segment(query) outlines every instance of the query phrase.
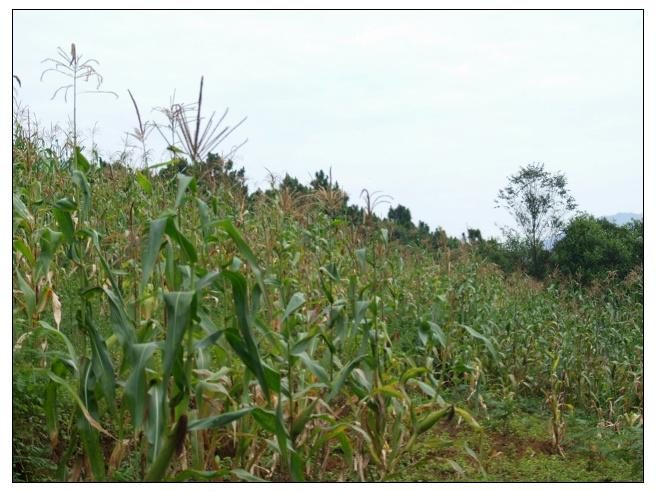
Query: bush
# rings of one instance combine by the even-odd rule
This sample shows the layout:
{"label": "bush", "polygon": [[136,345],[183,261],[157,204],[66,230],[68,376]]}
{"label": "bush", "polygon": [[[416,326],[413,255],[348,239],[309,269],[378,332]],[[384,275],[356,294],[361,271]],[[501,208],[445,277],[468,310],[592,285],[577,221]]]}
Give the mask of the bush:
{"label": "bush", "polygon": [[589,283],[592,279],[607,275],[611,271],[616,272],[619,276],[624,277],[633,269],[643,263],[643,221],[634,221],[623,226],[619,226],[605,219],[598,219],[588,215],[581,215],[571,220],[564,232],[564,236],[556,243],[552,256],[553,265],[566,274],[579,276],[582,282]]}

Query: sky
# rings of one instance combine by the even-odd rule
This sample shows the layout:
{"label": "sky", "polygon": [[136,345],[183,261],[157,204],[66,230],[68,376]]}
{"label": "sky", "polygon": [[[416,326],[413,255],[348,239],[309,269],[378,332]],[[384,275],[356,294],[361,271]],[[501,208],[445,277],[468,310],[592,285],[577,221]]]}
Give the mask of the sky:
{"label": "sky", "polygon": [[[500,236],[499,226],[513,224],[508,212],[495,208],[496,193],[521,166],[542,161],[548,171],[563,171],[580,210],[600,216],[624,212],[642,213],[642,11],[617,11],[241,12],[57,12],[17,11],[13,17],[13,73],[22,79],[17,98],[36,115],[44,128],[56,123],[66,126],[71,104],[52,94],[64,81],[51,72],[40,81],[44,57],[55,57],[58,45],[68,51],[75,41],[78,53],[99,60],[105,88],[120,95],[80,95],[77,117],[88,147],[93,141],[107,159],[124,148],[124,136],[136,126],[136,116],[126,89],[131,89],[145,119],[162,119],[153,108],[167,105],[174,90],[178,101],[195,102],[201,75],[205,77],[204,108],[222,113],[229,106],[228,124],[247,118],[219,150],[225,152],[247,138],[233,160],[245,168],[250,190],[268,186],[268,173],[281,177],[287,172],[308,184],[316,170],[327,169],[357,204],[362,189],[381,191],[411,210],[413,220],[444,228],[449,235],[458,236],[469,227],[480,228],[485,237]],[[148,140],[152,161],[165,160],[164,143],[155,131]],[[386,215],[386,204],[376,211]]]}

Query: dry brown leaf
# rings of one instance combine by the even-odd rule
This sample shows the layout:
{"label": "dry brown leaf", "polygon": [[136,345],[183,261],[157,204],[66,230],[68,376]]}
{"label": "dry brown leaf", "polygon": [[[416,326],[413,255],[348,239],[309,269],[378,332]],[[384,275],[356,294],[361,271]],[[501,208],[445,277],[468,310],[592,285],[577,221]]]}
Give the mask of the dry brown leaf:
{"label": "dry brown leaf", "polygon": [[60,329],[61,317],[62,317],[61,308],[61,303],[57,294],[53,291],[51,291],[52,302],[53,308],[53,315],[56,326],[58,330]]}
{"label": "dry brown leaf", "polygon": [[129,445],[129,439],[126,439],[117,441],[109,459],[109,475],[113,474],[114,471],[119,468],[120,463],[124,458]]}

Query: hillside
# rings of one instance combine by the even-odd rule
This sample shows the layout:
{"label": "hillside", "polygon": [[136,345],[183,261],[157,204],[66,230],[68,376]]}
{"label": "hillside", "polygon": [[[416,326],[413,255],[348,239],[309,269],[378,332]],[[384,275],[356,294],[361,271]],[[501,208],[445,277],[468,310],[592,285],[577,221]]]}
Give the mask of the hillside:
{"label": "hillside", "polygon": [[538,281],[521,273],[505,274],[468,244],[436,249],[398,242],[389,226],[366,215],[357,224],[333,206],[339,199],[330,186],[303,195],[282,187],[251,195],[223,173],[207,178],[177,173],[173,166],[160,174],[89,162],[81,152],[67,162],[54,159],[50,150],[20,138],[13,149],[13,347],[14,365],[13,480],[221,481],[380,480],[642,480],[643,278],[639,270],[621,280],[610,278],[585,288],[558,276]]}

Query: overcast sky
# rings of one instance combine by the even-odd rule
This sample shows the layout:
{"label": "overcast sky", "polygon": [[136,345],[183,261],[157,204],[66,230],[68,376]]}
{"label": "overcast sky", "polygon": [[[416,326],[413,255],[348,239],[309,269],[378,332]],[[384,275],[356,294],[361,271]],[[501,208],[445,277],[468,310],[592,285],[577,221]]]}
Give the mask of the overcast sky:
{"label": "overcast sky", "polygon": [[[50,73],[41,83],[42,60],[75,42],[79,53],[99,60],[105,89],[118,92],[119,100],[107,95],[80,95],[78,123],[86,133],[97,123],[95,140],[104,156],[122,150],[125,133],[137,124],[127,90],[132,89],[145,118],[157,118],[151,108],[166,105],[174,88],[180,101],[194,102],[201,74],[205,76],[204,107],[220,111],[230,106],[229,123],[249,116],[221,150],[249,138],[234,160],[246,169],[250,189],[266,185],[267,169],[280,176],[287,172],[308,183],[315,170],[332,168],[333,175],[356,202],[362,189],[381,190],[411,209],[413,220],[444,227],[450,235],[458,235],[468,227],[479,227],[486,236],[500,234],[496,224],[508,224],[508,214],[493,207],[496,192],[519,167],[535,161],[544,162],[549,171],[564,171],[580,208],[596,215],[642,211],[642,13],[638,11],[488,12],[116,12],[32,12],[14,12],[14,73],[22,79],[18,98],[35,112],[42,123],[67,122],[69,107],[62,98],[49,100],[62,80]],[[155,132],[148,141],[156,159],[162,157],[162,141]]]}

